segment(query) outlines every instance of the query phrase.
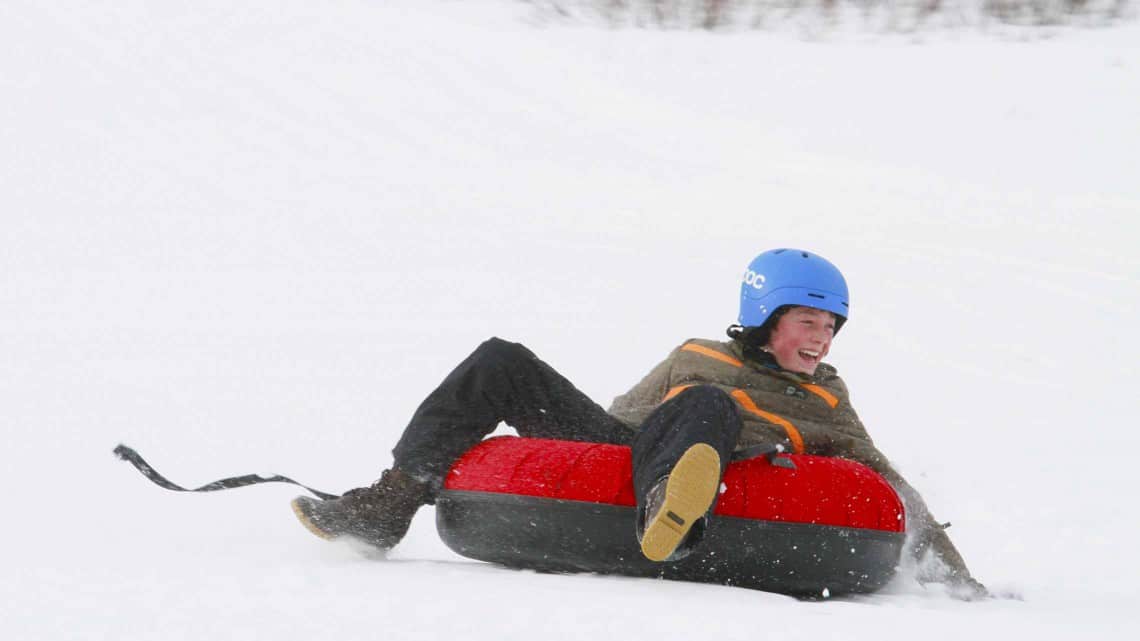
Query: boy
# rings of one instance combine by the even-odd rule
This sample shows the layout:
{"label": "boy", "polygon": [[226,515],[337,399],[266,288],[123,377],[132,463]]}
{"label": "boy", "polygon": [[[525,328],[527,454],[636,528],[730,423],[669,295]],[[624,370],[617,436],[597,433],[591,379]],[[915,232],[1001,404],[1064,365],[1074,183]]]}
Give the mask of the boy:
{"label": "boy", "polygon": [[947,583],[962,599],[986,596],[985,588],[973,578],[945,532],[929,512],[920,496],[876,449],[849,402],[846,387],[832,366],[823,363],[835,335],[849,317],[847,285],[840,271],[822,257],[800,250],[780,249],[763,252],[751,262],[741,284],[739,324],[728,327],[729,342],[692,339],[681,345],[626,394],[616,398],[608,413],[523,346],[493,338],[476,349],[420,405],[393,451],[394,463],[373,486],[351,490],[342,497],[328,502],[299,496],[291,505],[303,525],[322,538],[355,537],[383,551],[399,543],[419,506],[433,502],[453,461],[505,421],[524,436],[631,445],[639,519],[636,533],[644,556],[655,561],[681,558],[699,543],[726,467],[735,452],[791,452],[848,458],[873,468],[897,490],[906,504],[914,559],[925,561],[925,579]]}

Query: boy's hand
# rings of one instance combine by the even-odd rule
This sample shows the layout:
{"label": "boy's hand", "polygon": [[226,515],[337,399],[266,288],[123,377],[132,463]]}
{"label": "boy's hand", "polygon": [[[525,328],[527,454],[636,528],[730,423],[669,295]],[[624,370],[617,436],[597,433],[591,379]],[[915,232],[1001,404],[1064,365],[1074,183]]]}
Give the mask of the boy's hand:
{"label": "boy's hand", "polygon": [[948,583],[949,593],[953,598],[964,601],[977,601],[994,597],[985,586],[971,577],[967,577],[963,579],[956,578]]}

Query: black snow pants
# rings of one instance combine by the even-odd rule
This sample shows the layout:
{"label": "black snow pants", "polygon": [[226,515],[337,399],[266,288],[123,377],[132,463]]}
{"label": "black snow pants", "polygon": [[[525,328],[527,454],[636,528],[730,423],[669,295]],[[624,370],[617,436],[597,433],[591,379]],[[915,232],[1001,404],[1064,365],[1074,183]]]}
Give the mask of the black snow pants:
{"label": "black snow pants", "polygon": [[515,429],[520,436],[631,445],[634,483],[639,509],[650,486],[670,471],[682,454],[695,443],[708,443],[720,453],[723,474],[733,452],[742,425],[737,405],[726,393],[712,386],[692,386],[655,409],[636,432],[608,413],[523,345],[493,338],[485,342],[455,368],[420,405],[393,451],[395,466],[416,477],[430,482],[437,493],[452,463],[504,422]]}

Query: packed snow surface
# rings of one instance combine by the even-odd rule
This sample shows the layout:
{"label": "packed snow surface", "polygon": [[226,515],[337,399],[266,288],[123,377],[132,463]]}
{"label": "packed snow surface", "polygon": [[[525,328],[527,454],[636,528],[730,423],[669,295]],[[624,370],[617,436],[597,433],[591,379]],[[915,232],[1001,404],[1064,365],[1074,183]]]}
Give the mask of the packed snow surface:
{"label": "packed snow surface", "polygon": [[[972,30],[896,35],[842,32],[805,41],[793,33],[648,31],[538,22],[526,3],[338,0],[303,2],[6,0],[0,8],[0,421],[5,446],[0,635],[8,639],[742,639],[1135,639],[1138,633],[1136,368],[1140,319],[1140,28],[1133,24],[1024,38]],[[438,542],[429,508],[388,562],[371,561],[302,530],[288,507],[292,487],[264,486],[210,495],[175,494],[156,488],[109,454],[118,441],[135,446],[173,480],[191,485],[243,472],[282,473],[334,492],[373,481],[417,402],[478,342],[494,334],[524,343],[606,405],[686,337],[718,337],[735,318],[739,273],[756,252],[779,245],[814,249],[842,267],[852,287],[852,315],[828,359],[840,369],[876,442],[923,493],[981,581],[1009,598],[966,604],[902,577],[878,595],[808,602],[744,589],[637,579],[549,575],[508,570],[458,557]]]}

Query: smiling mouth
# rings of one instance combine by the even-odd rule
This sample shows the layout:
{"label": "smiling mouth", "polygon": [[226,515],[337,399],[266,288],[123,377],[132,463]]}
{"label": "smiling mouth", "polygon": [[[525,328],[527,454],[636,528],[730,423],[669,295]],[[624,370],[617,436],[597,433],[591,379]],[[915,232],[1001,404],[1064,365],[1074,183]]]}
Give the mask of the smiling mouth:
{"label": "smiling mouth", "polygon": [[798,351],[798,355],[803,359],[813,363],[818,361],[820,357],[820,352],[812,350],[802,349]]}

